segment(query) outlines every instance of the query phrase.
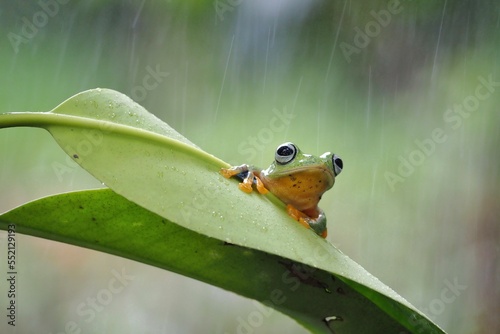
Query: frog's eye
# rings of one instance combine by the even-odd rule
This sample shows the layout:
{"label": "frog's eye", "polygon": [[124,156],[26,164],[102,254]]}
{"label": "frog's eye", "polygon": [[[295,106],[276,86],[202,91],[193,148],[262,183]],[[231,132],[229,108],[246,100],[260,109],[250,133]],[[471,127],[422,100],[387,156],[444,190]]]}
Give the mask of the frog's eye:
{"label": "frog's eye", "polygon": [[333,162],[335,176],[336,176],[341,173],[341,172],[343,168],[343,162],[341,158],[338,155],[334,154],[332,158],[332,162]]}
{"label": "frog's eye", "polygon": [[276,151],[275,155],[275,159],[278,164],[282,164],[283,165],[288,163],[292,161],[295,157],[297,153],[297,147],[292,143],[290,141],[279,146]]}

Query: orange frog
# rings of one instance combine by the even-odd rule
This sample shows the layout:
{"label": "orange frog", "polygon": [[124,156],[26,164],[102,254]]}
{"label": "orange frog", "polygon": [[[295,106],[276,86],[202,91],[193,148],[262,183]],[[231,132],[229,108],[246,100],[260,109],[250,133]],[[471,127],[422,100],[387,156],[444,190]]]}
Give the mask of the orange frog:
{"label": "orange frog", "polygon": [[255,182],[258,193],[265,194],[269,191],[286,204],[288,214],[307,228],[312,228],[316,233],[324,238],[327,236],[326,217],[323,211],[317,206],[322,194],[333,186],[336,176],[343,170],[343,163],[340,157],[329,152],[325,153],[319,157],[302,153],[295,144],[288,142],[280,145],[276,150],[275,160],[268,168],[264,170],[245,164],[225,169],[221,169],[220,173],[227,178],[235,176],[243,181],[238,185],[240,189],[248,193],[252,193],[252,186]]}

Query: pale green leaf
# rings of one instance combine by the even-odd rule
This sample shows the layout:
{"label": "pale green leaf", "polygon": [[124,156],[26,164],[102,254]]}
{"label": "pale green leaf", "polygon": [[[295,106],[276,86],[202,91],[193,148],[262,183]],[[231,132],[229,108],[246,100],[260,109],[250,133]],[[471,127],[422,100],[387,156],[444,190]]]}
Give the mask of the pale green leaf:
{"label": "pale green leaf", "polygon": [[[299,312],[284,311],[311,329],[328,331],[326,325],[318,326],[329,313],[344,319],[342,326],[350,322],[360,321],[369,328],[374,328],[377,317],[366,316],[381,311],[394,321],[390,328],[407,328],[414,332],[423,328],[430,333],[443,332],[405,300],[329,243],[287,216],[283,204],[272,195],[246,194],[239,190],[235,180],[225,180],[218,172],[220,168],[228,165],[197,147],[123,94],[108,89],[95,89],[77,94],[48,113],[15,113],[0,115],[0,126],[38,126],[48,129],[59,144],[75,161],[119,195],[160,216],[183,227],[209,237],[283,258],[315,268],[319,271],[332,274],[357,292],[351,295],[353,300],[345,300],[345,308],[331,300],[332,306],[317,313],[315,318],[305,317]],[[348,304],[359,298],[365,300],[355,307]]]}

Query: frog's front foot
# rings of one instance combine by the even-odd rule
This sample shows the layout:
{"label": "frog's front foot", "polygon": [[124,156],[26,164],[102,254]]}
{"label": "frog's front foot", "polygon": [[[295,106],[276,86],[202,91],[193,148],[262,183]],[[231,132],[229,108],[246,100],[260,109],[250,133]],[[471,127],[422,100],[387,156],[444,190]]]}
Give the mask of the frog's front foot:
{"label": "frog's front foot", "polygon": [[307,228],[311,228],[319,235],[324,238],[328,237],[327,236],[326,217],[323,211],[319,208],[319,214],[317,218],[312,218],[300,211],[291,205],[289,203],[287,206],[287,213],[294,219]]}
{"label": "frog's front foot", "polygon": [[257,177],[251,169],[245,164],[240,166],[234,166],[228,169],[222,168],[219,173],[226,178],[230,178],[236,176],[243,181],[238,185],[239,189],[247,193],[251,193],[253,189],[252,186],[255,182],[257,190],[261,194],[266,194],[268,191],[258,176]]}

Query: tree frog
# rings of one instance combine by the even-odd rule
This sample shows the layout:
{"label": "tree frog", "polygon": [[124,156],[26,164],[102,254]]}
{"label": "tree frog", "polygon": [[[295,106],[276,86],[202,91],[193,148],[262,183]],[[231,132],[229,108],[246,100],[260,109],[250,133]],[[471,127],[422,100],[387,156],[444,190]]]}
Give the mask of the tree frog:
{"label": "tree frog", "polygon": [[227,169],[223,168],[219,171],[224,177],[229,178],[235,176],[242,181],[238,188],[247,193],[252,193],[254,183],[259,194],[265,194],[269,191],[276,196],[287,205],[287,213],[306,227],[313,229],[316,233],[324,238],[327,236],[326,217],[323,211],[317,206],[322,194],[333,186],[336,176],[343,170],[343,163],[340,157],[328,151],[319,157],[302,153],[296,145],[291,142],[287,142],[278,146],[275,153],[275,160],[268,168],[264,170],[245,164]]}

